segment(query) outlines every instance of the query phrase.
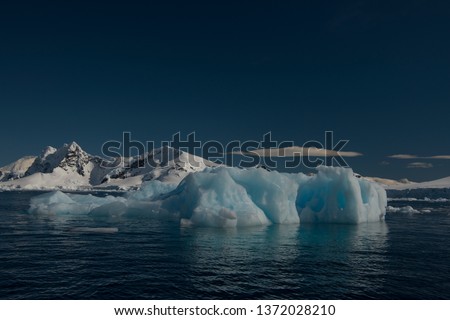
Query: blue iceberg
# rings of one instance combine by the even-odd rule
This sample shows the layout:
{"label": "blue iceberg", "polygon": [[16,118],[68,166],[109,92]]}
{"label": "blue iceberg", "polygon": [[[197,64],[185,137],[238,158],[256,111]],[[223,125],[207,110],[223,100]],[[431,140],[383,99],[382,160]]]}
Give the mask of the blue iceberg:
{"label": "blue iceberg", "polygon": [[190,174],[177,185],[154,181],[145,182],[138,191],[131,191],[120,197],[111,196],[101,197],[86,195],[65,194],[57,191],[32,198],[29,211],[33,213],[72,214],[88,214],[99,217],[132,215],[137,214],[163,217],[178,218],[182,226],[235,227],[241,227],[277,224],[320,223],[349,223],[353,224],[383,220],[386,212],[387,199],[385,190],[377,184],[354,176],[352,169],[322,166],[317,168],[317,174],[310,176],[300,173],[283,173],[257,168],[244,169],[227,167],[207,168],[203,171]]}

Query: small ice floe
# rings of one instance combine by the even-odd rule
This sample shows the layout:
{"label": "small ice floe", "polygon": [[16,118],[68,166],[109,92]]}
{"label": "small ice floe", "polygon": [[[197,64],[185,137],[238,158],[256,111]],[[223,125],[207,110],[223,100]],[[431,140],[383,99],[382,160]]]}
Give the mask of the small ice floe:
{"label": "small ice floe", "polygon": [[410,206],[399,207],[387,206],[386,208],[386,212],[391,213],[403,213],[416,214],[421,212],[417,210]]}

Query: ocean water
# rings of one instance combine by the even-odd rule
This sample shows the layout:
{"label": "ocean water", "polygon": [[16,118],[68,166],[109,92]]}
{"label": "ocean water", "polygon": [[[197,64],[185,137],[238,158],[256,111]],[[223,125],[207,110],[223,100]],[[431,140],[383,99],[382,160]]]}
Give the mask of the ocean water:
{"label": "ocean water", "polygon": [[385,222],[357,225],[323,225],[277,226],[235,229],[183,228],[175,222],[140,217],[111,220],[94,220],[87,216],[50,216],[28,214],[27,210],[30,197],[39,194],[31,192],[0,192],[0,299],[450,299],[450,203],[396,201],[389,204],[398,207],[410,205],[419,210],[429,210],[429,213],[413,214],[394,213],[387,215]]}

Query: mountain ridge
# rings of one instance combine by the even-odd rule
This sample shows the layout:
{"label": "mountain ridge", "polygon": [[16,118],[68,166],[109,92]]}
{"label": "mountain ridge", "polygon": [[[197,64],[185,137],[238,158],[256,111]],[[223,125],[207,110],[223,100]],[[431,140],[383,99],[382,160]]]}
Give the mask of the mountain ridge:
{"label": "mountain ridge", "polygon": [[[208,167],[213,167],[217,164],[197,156],[167,146],[155,149],[138,156],[130,157],[120,157],[108,159],[91,155],[83,150],[75,141],[58,148],[48,146],[44,148],[39,156],[26,156],[19,159],[14,162],[0,168],[0,190],[126,190],[139,188],[145,181],[158,180],[164,182],[177,184],[190,173],[201,171]],[[399,190],[438,188],[450,188],[450,176],[432,181],[418,183],[409,181],[405,179],[400,180],[372,177],[365,177],[355,173],[357,177],[378,183],[387,190]]]}
{"label": "mountain ridge", "polygon": [[[127,158],[119,157],[108,160],[98,156],[91,155],[84,151],[75,141],[58,148],[48,147],[44,148],[38,157],[27,157],[27,162],[22,158],[3,168],[11,169],[0,176],[0,189],[7,190],[21,189],[26,190],[78,190],[93,189],[126,190],[132,188],[138,188],[144,181],[157,180],[172,183],[178,183],[191,172],[200,171],[207,167],[215,166],[217,165],[200,157],[169,147],[158,148],[139,156]],[[21,170],[13,170],[17,166]]]}

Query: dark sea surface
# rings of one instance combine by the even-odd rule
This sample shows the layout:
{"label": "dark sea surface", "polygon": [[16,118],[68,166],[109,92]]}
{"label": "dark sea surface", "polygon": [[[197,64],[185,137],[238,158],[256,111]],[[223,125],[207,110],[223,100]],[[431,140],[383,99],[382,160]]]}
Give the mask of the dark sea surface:
{"label": "dark sea surface", "polygon": [[198,228],[181,228],[177,222],[141,217],[106,220],[94,220],[86,215],[37,215],[27,213],[29,198],[39,193],[27,192],[0,192],[0,299],[450,299],[450,202],[420,202],[396,201],[388,204],[397,207],[411,205],[418,210],[431,211],[427,213],[388,213],[385,222],[356,225],[295,225],[232,229]]}

